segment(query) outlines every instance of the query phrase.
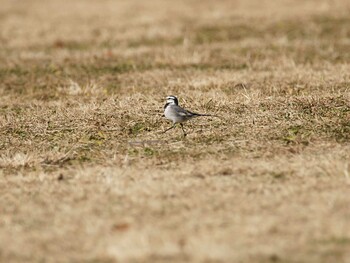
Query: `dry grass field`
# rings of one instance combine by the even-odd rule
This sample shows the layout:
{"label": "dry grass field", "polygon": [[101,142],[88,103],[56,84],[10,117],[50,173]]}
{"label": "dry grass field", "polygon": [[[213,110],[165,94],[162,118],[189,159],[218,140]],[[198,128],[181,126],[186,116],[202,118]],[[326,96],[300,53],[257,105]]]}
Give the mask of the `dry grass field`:
{"label": "dry grass field", "polygon": [[[346,0],[286,0],[184,1],[40,0],[13,1],[0,0],[0,262],[241,262],[284,262],[297,263],[350,262],[350,2]],[[197,112],[217,114],[220,118],[198,118],[185,124],[189,136],[184,139],[180,128],[162,134],[171,124],[162,117],[166,95],[177,95],[182,106]]]}

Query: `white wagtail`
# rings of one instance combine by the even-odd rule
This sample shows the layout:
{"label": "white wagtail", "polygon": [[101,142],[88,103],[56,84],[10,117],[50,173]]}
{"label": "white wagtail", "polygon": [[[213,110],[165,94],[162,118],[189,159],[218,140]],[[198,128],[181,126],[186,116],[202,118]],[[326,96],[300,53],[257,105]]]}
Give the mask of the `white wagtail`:
{"label": "white wagtail", "polygon": [[216,115],[204,114],[195,113],[184,109],[178,105],[178,100],[176,96],[167,96],[166,99],[166,103],[164,107],[164,113],[165,117],[173,122],[173,124],[170,128],[166,129],[163,133],[164,133],[174,128],[177,123],[180,123],[181,129],[182,127],[183,135],[186,136],[187,135],[185,131],[182,123],[195,117],[204,116],[210,116],[217,117]]}

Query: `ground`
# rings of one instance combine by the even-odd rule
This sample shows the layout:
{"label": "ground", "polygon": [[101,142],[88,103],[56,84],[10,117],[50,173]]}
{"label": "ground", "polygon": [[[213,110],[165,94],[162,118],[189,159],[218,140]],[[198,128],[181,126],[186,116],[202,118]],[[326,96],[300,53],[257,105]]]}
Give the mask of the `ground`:
{"label": "ground", "polygon": [[[0,196],[0,262],[296,262],[350,262],[350,4],[348,0],[270,1],[251,0],[221,1],[157,1],[100,1],[84,0],[12,1],[2,0],[0,11]],[[162,117],[166,95],[177,95],[182,106],[196,112],[216,114],[220,117],[197,118],[185,124],[188,136],[183,139],[181,127],[162,134],[172,124]]]}

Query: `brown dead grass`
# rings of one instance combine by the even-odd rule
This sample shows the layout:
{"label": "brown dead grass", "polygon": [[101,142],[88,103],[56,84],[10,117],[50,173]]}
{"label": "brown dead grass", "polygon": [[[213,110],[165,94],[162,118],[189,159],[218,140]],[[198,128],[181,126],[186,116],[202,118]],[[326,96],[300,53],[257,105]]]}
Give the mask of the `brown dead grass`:
{"label": "brown dead grass", "polygon": [[[349,190],[350,178],[350,83],[350,33],[349,4],[346,0],[326,1],[228,1],[86,1],[29,1],[22,2],[2,1],[0,13],[0,97],[0,262],[350,262]],[[197,119],[185,125],[189,135],[184,140],[179,129],[161,134],[169,124],[162,116],[164,97],[171,94],[178,95],[181,104],[195,111],[218,114],[220,118]]]}

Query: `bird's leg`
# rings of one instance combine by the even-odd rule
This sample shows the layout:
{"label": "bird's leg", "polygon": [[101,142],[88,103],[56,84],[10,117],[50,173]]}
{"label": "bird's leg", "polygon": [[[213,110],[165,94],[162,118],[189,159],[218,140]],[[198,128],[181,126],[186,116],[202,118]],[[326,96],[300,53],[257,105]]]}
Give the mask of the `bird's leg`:
{"label": "bird's leg", "polygon": [[175,122],[170,128],[166,129],[163,133],[165,133],[170,130],[174,128],[175,128]]}
{"label": "bird's leg", "polygon": [[184,137],[186,137],[186,135],[187,135],[185,131],[182,123],[180,123],[180,125],[182,129]]}

